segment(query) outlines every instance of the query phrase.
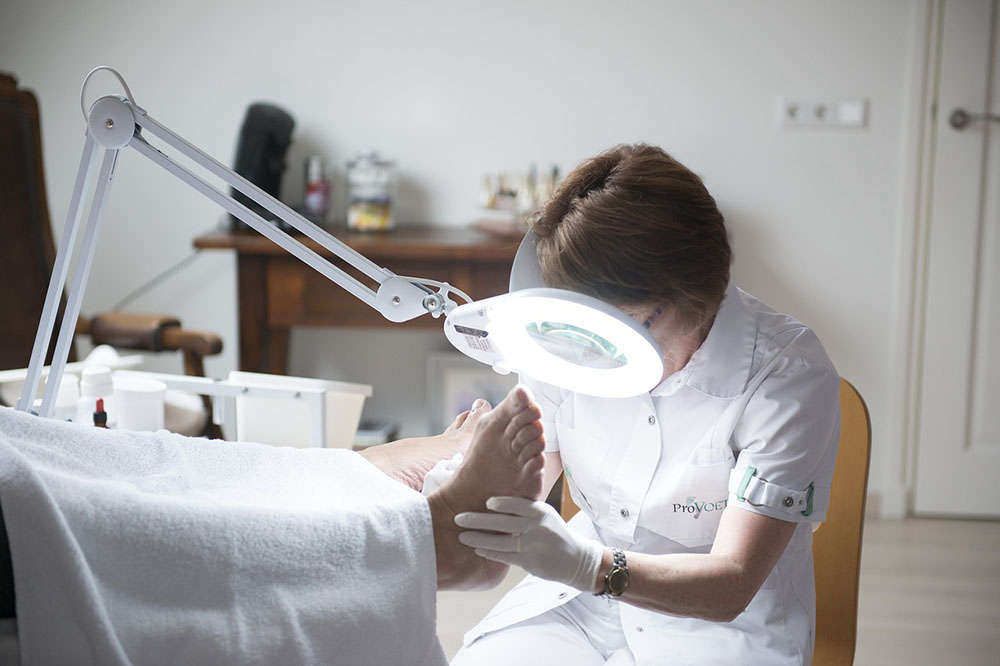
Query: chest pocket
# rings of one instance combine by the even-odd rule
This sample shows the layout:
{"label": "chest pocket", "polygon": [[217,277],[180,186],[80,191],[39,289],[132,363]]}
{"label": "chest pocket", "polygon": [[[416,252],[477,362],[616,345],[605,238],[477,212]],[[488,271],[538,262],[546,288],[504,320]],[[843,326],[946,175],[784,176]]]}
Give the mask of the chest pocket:
{"label": "chest pocket", "polygon": [[606,461],[610,448],[610,443],[581,431],[556,422],[560,453],[571,496],[576,504],[592,519],[596,519],[599,511],[599,497],[601,472]]}
{"label": "chest pocket", "polygon": [[689,547],[707,545],[714,541],[722,514],[728,503],[728,479],[736,461],[730,448],[714,448],[708,439],[686,455],[662,460],[646,497],[639,520],[639,526]]}

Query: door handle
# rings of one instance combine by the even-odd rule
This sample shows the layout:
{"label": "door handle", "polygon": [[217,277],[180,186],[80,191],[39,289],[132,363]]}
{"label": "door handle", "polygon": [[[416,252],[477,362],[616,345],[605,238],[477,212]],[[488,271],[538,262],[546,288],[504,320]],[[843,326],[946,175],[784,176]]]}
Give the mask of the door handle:
{"label": "door handle", "polygon": [[955,108],[949,116],[949,124],[956,130],[964,130],[970,123],[981,120],[989,122],[1000,122],[1000,115],[996,114],[980,113],[971,113],[964,109],[960,108]]}

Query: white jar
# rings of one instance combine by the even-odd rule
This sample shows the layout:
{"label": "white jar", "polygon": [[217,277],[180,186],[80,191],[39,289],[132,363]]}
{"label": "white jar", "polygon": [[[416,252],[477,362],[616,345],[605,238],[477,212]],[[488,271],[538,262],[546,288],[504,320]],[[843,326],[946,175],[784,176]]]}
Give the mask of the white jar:
{"label": "white jar", "polygon": [[164,429],[164,397],[167,387],[164,382],[150,378],[116,375],[114,379],[114,394],[117,417],[117,425],[119,429],[152,431]]}
{"label": "white jar", "polygon": [[347,224],[349,229],[360,231],[387,231],[395,226],[393,211],[396,179],[394,162],[382,159],[376,151],[366,151],[347,164],[348,195]]}
{"label": "white jar", "polygon": [[64,374],[61,380],[60,386],[56,398],[53,415],[58,420],[75,420],[80,396],[79,385],[79,379],[76,375],[70,374]]}

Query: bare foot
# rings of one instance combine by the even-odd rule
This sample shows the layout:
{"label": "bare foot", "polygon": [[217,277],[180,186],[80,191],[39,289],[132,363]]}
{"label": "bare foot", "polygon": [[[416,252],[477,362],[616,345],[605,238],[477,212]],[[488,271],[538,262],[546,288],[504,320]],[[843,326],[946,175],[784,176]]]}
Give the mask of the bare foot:
{"label": "bare foot", "polygon": [[507,573],[507,565],[480,558],[469,548],[458,543],[457,534],[463,530],[453,523],[456,513],[467,511],[484,511],[487,498],[498,495],[511,495],[536,500],[542,495],[544,466],[544,438],[540,421],[541,413],[525,388],[518,386],[508,394],[502,403],[480,419],[464,460],[452,478],[428,496],[434,533],[439,589],[487,589],[499,583]]}
{"label": "bare foot", "polygon": [[389,476],[418,491],[422,489],[425,475],[439,461],[449,459],[459,452],[464,455],[472,441],[473,436],[480,421],[490,410],[490,405],[484,400],[478,400],[470,411],[466,411],[458,415],[453,423],[440,435],[429,437],[404,439],[377,446],[371,447],[360,452],[362,456]]}

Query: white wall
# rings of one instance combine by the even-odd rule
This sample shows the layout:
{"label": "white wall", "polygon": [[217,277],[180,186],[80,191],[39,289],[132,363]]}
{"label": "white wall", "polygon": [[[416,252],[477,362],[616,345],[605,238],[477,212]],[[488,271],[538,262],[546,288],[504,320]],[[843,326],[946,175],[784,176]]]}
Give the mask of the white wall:
{"label": "white wall", "polygon": [[[873,493],[900,475],[883,461],[900,446],[891,397],[900,240],[912,221],[903,219],[913,42],[921,9],[906,0],[814,2],[796,0],[672,2],[423,2],[287,0],[281,3],[174,0],[170,2],[7,0],[0,7],[0,68],[15,72],[40,98],[50,203],[55,225],[61,227],[83,137],[78,90],[84,74],[97,63],[118,67],[150,114],[217,158],[230,163],[244,109],[253,100],[274,100],[298,119],[285,182],[288,201],[300,201],[301,158],[316,151],[340,165],[361,148],[375,147],[398,161],[402,177],[398,217],[404,222],[462,225],[477,216],[476,199],[483,172],[557,163],[566,171],[580,160],[613,143],[643,140],[661,145],[703,176],[728,218],[736,254],[735,277],[751,292],[815,327],[842,374],[852,379],[870,404],[874,428]],[[104,309],[152,273],[186,255],[193,237],[215,226],[220,212],[134,154],[124,155],[106,214],[104,235],[84,309]],[[401,417],[408,435],[423,430],[424,358],[427,351],[448,348],[442,335],[361,330],[300,330],[292,335],[291,372],[375,384],[367,413]],[[135,304],[133,310],[177,312],[189,326],[219,331],[229,346],[207,369],[220,376],[237,364],[234,260],[219,253],[202,255],[190,269]],[[775,99],[780,95],[870,98],[870,126],[863,131],[781,131],[774,122]],[[95,93],[115,90],[110,79]]]}

